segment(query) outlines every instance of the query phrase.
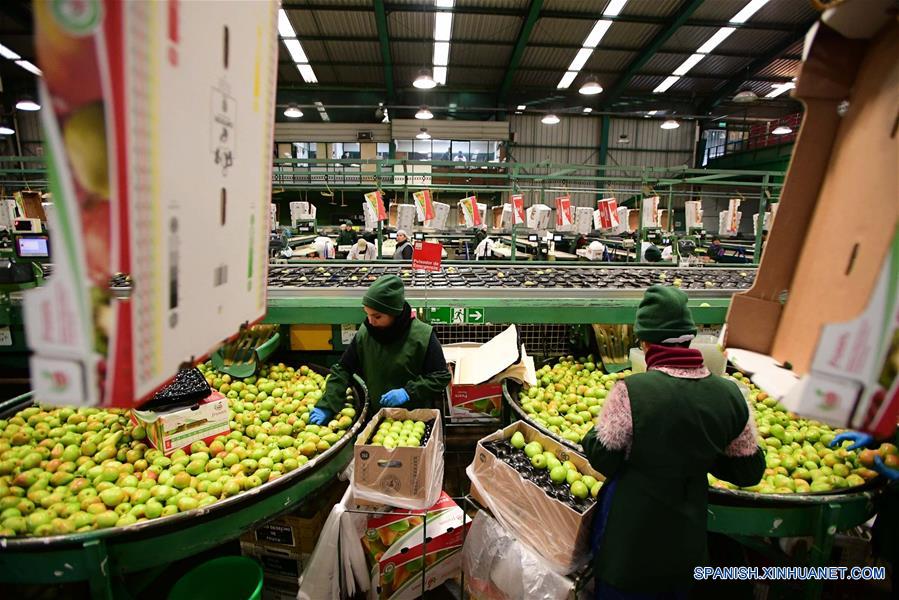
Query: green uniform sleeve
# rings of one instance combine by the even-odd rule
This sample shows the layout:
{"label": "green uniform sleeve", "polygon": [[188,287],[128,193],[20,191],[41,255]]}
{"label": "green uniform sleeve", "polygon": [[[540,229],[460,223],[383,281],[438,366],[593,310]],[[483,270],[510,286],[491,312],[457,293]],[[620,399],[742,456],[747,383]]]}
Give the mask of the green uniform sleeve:
{"label": "green uniform sleeve", "polygon": [[451,376],[448,370],[441,346],[436,336],[432,331],[424,359],[421,375],[408,381],[404,387],[410,397],[410,407],[420,407],[437,408],[434,403],[440,399],[451,380]]}
{"label": "green uniform sleeve", "polygon": [[717,478],[741,487],[753,486],[761,481],[766,467],[765,454],[761,447],[758,447],[755,453],[747,456],[733,456],[721,455],[714,464],[710,473]]}
{"label": "green uniform sleeve", "polygon": [[317,407],[329,409],[332,414],[336,414],[342,409],[346,399],[346,390],[350,385],[352,374],[342,363],[336,363],[332,368],[322,397],[316,405]]}
{"label": "green uniform sleeve", "polygon": [[591,428],[584,437],[581,442],[586,457],[593,468],[600,472],[608,479],[614,476],[625,462],[625,450],[613,450],[606,447],[596,436],[596,432],[595,428]]}

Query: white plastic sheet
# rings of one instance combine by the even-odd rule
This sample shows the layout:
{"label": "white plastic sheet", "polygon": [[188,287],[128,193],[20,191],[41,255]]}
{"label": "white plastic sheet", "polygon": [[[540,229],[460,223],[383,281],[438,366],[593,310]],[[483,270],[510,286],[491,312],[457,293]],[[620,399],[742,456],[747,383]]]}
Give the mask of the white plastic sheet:
{"label": "white plastic sheet", "polygon": [[475,517],[465,539],[463,550],[463,568],[466,591],[481,600],[568,600],[574,589],[574,581],[555,571],[551,565],[520,542],[485,512],[481,511]]}
{"label": "white plastic sheet", "polygon": [[[338,598],[368,591],[370,582],[364,551],[359,541],[366,529],[366,514],[347,512],[347,506],[356,506],[350,488],[348,488],[339,504],[335,505],[324,524],[317,543],[300,579],[297,599],[302,600],[317,600],[325,598]],[[340,587],[341,568],[345,589],[342,594]]]}

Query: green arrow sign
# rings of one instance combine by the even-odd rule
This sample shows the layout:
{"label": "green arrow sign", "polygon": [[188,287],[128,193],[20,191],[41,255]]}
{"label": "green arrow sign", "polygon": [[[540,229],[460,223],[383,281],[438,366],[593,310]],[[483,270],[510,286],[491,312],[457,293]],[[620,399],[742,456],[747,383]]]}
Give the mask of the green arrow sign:
{"label": "green arrow sign", "polygon": [[430,307],[423,314],[427,314],[427,321],[432,324],[485,324],[485,312],[484,308],[476,308],[450,307],[446,306],[444,307]]}

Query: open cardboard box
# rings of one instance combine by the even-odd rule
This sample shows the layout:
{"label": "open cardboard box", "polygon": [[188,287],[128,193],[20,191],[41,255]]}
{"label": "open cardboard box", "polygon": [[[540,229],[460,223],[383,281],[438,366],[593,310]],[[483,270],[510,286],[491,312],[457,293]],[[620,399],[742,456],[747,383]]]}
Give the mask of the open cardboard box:
{"label": "open cardboard box", "polygon": [[546,451],[552,451],[560,461],[571,461],[582,475],[590,475],[599,481],[604,481],[603,475],[596,471],[585,458],[523,421],[518,421],[478,441],[474,459],[465,472],[471,481],[471,496],[490,511],[503,526],[564,574],[578,568],[589,554],[587,548],[591,524],[596,502],[581,514],[551,496],[534,483],[525,479],[513,468],[495,456],[483,446],[485,442],[509,438],[516,432],[521,432],[527,442],[538,441]]}
{"label": "open cardboard box", "polygon": [[[353,495],[360,504],[380,504],[410,509],[424,509],[434,504],[442,489],[443,477],[443,436],[440,410],[422,409],[382,408],[369,423],[356,440],[354,452]],[[380,424],[386,418],[401,420],[411,419],[416,421],[433,422],[431,433],[423,447],[399,447],[391,449],[368,444]]]}
{"label": "open cardboard box", "polygon": [[[899,23],[876,3],[850,2],[824,14],[823,19],[841,29],[877,31],[870,39],[848,39],[822,22],[812,28],[806,39],[806,54],[795,92],[806,110],[779,206],[753,288],[733,297],[723,335],[729,359],[795,412],[839,426],[847,426],[886,436],[895,430],[899,405],[897,370],[899,359],[899,291],[896,274],[899,270],[899,190],[897,174],[899,140],[896,127],[899,78]],[[872,218],[859,217],[860,201]]]}
{"label": "open cardboard box", "polygon": [[181,448],[189,447],[193,442],[200,441],[211,443],[216,437],[230,434],[228,401],[226,397],[214,389],[211,394],[194,405],[167,411],[151,411],[134,409],[129,413],[132,422],[145,428],[149,442],[167,456]]}

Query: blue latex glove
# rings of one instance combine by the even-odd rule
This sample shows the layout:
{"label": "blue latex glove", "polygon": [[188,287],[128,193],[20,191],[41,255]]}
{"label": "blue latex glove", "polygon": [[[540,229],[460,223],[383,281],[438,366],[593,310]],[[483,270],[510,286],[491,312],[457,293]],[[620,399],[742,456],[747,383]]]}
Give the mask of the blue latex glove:
{"label": "blue latex glove", "polygon": [[870,446],[874,444],[874,440],[872,436],[866,433],[854,431],[847,431],[836,435],[829,445],[831,447],[835,447],[839,445],[844,441],[849,440],[855,442],[846,449],[848,450],[855,450],[859,448]]}
{"label": "blue latex glove", "polygon": [[877,455],[874,459],[873,469],[890,481],[893,482],[899,481],[899,470],[888,467],[883,463],[881,456]]}
{"label": "blue latex glove", "polygon": [[407,403],[410,399],[409,395],[404,388],[399,388],[397,389],[391,390],[381,396],[380,402],[381,406],[388,407],[396,407]]}
{"label": "blue latex glove", "polygon": [[315,407],[312,411],[310,415],[309,423],[317,425],[323,425],[327,423],[332,418],[333,414],[329,409],[325,408],[321,408]]}

